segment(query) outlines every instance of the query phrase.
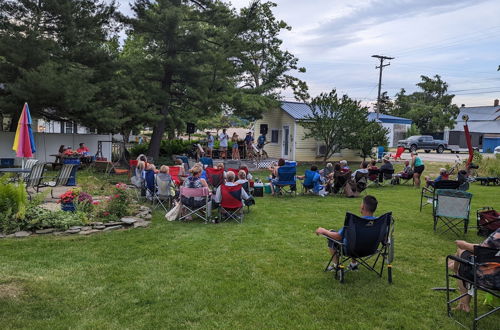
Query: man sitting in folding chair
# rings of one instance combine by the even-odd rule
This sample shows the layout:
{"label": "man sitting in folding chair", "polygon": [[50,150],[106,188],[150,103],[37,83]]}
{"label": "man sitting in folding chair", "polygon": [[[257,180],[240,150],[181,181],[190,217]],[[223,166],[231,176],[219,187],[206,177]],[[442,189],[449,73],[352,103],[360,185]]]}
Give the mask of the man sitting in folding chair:
{"label": "man sitting in folding chair", "polygon": [[303,193],[307,193],[308,191],[312,191],[316,195],[324,197],[328,194],[326,191],[325,186],[322,185],[321,176],[318,170],[317,166],[313,165],[310,169],[305,171],[304,176],[297,176],[298,180],[303,180],[302,187],[303,185]]}
{"label": "man sitting in folding chair", "polygon": [[[344,264],[350,260],[348,268],[350,271],[357,270],[360,265],[378,274],[381,278],[383,271],[385,262],[387,262],[388,272],[388,282],[392,283],[392,274],[390,262],[392,262],[392,238],[391,240],[392,217],[391,213],[387,213],[377,218],[373,217],[378,203],[376,198],[370,195],[366,195],[361,204],[361,210],[362,218],[347,212],[344,227],[337,232],[320,227],[316,230],[316,234],[327,237],[329,250],[332,256],[324,271],[335,271],[335,275],[342,283],[344,279]],[[375,269],[380,258],[382,258],[382,264],[379,272]],[[369,259],[375,255],[375,260],[373,264],[369,264]]]}
{"label": "man sitting in folding chair", "polygon": [[224,184],[218,187],[214,199],[215,202],[220,204],[219,207],[219,220],[220,222],[224,216],[224,221],[231,220],[231,219],[241,223],[243,222],[243,201],[250,199],[250,197],[240,184],[235,183],[235,176],[233,172],[227,172],[226,182]]}
{"label": "man sitting in folding chair", "polygon": [[287,194],[288,195],[296,195],[296,167],[291,165],[280,166],[277,170],[277,178],[271,180],[272,190],[275,196],[283,195]]}
{"label": "man sitting in folding chair", "polygon": [[[461,240],[456,240],[457,250],[455,257],[450,255],[446,258],[447,270],[446,268],[447,286],[447,306],[448,316],[452,317],[451,306],[455,301],[460,301],[455,309],[470,312],[470,306],[471,296],[474,296],[474,315],[473,328],[477,328],[477,322],[484,317],[500,310],[500,306],[496,307],[492,310],[482,315],[478,316],[477,305],[477,290],[484,291],[500,299],[500,229],[498,229],[485,240],[481,244],[477,245]],[[458,279],[458,284],[460,291],[460,296],[450,300],[449,279],[451,277]],[[455,274],[449,275],[448,270],[452,270]]]}

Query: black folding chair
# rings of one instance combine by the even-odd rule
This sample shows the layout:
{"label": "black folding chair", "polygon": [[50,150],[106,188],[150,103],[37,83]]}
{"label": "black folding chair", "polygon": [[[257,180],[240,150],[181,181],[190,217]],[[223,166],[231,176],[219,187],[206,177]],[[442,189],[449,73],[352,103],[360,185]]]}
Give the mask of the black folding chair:
{"label": "black folding chair", "polygon": [[434,232],[443,229],[443,233],[450,231],[460,237],[460,231],[459,226],[463,224],[463,234],[465,235],[467,232],[469,220],[470,206],[472,195],[471,193],[459,190],[438,189],[436,192],[436,196],[435,209],[433,214],[434,218]]}
{"label": "black folding chair", "polygon": [[[454,278],[462,281],[473,290],[473,320],[472,329],[477,329],[478,322],[482,319],[500,310],[500,305],[478,316],[478,291],[486,292],[495,297],[500,298],[500,284],[498,278],[498,273],[489,274],[488,269],[491,273],[491,269],[495,267],[500,267],[500,249],[497,249],[475,245],[472,260],[468,260],[452,255],[447,255],[445,266],[446,271],[447,313],[449,317],[453,318],[456,322],[465,327],[468,327],[454,317],[451,307],[452,304],[468,294],[468,292],[464,293],[457,297],[450,299],[450,278]],[[460,263],[460,267],[468,267],[472,269],[472,273],[470,277],[457,274],[450,274],[448,266],[449,259],[455,260],[453,261]]]}
{"label": "black folding chair", "polygon": [[423,206],[429,205],[429,204],[433,206],[433,213],[434,213],[436,197],[436,191],[439,189],[457,189],[461,186],[460,182],[452,180],[440,180],[442,181],[435,182],[433,186],[426,187],[422,188],[421,194],[420,207],[420,211],[422,211]]}
{"label": "black folding chair", "polygon": [[[335,276],[342,284],[344,280],[345,264],[354,258],[360,265],[369,270],[374,272],[380,277],[382,277],[385,265],[387,265],[388,275],[388,282],[392,283],[392,263],[394,256],[394,249],[392,233],[394,226],[394,222],[392,216],[392,212],[387,213],[375,219],[371,220],[360,217],[348,212],[346,215],[344,225],[344,240],[341,242],[325,236],[328,240],[333,242],[338,256],[338,264],[334,265]],[[335,256],[333,255],[326,266],[324,271],[327,271]],[[380,271],[377,267],[380,260]]]}

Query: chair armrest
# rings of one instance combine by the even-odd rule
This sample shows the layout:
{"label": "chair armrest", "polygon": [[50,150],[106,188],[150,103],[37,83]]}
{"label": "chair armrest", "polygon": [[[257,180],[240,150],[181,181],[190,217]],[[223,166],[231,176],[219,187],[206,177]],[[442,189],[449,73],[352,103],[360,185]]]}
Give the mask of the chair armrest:
{"label": "chair armrest", "polygon": [[448,259],[451,259],[460,263],[464,264],[468,264],[472,266],[476,265],[475,264],[474,262],[458,257],[454,255],[448,255],[446,258],[446,264],[448,261]]}
{"label": "chair armrest", "polygon": [[344,243],[336,240],[328,236],[323,234],[322,236],[323,236],[329,240],[335,243],[340,245],[344,245]]}
{"label": "chair armrest", "polygon": [[422,194],[424,194],[424,192],[433,193],[433,190],[430,189],[426,187],[423,187],[422,190]]}

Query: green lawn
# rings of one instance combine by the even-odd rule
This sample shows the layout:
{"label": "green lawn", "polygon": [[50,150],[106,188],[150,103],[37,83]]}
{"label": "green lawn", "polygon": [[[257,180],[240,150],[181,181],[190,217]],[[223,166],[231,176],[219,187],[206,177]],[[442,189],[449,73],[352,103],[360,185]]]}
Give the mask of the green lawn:
{"label": "green lawn", "polygon": [[[358,212],[361,199],[303,196],[292,198],[259,198],[242,226],[234,223],[207,225],[197,221],[185,223],[165,221],[161,212],[155,213],[151,228],[106,233],[89,237],[45,237],[0,240],[0,323],[2,328],[109,328],[113,329],[196,328],[325,328],[384,329],[388,328],[451,329],[457,325],[445,315],[444,292],[430,291],[432,287],[444,286],[444,257],[454,251],[454,236],[435,234],[432,230],[432,217],[429,205],[421,214],[418,210],[419,190],[409,186],[397,186],[367,189],[380,200],[378,214],[393,210],[396,223],[395,240],[394,283],[389,286],[385,276],[381,279],[363,269],[358,272],[346,274],[346,282],[341,284],[322,271],[328,258],[325,240],[313,234],[316,227],[341,228],[345,211]],[[499,208],[498,188],[473,185],[471,189],[473,195],[472,210],[488,204]],[[483,327],[493,329],[500,319],[498,314],[483,323]],[[476,243],[481,239],[473,231],[465,238]],[[471,221],[475,223],[473,210]]]}

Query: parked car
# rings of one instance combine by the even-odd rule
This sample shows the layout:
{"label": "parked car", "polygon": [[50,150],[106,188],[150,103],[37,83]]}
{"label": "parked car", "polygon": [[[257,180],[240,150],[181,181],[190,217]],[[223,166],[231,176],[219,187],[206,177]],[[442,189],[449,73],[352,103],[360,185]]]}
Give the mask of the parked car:
{"label": "parked car", "polygon": [[494,154],[500,154],[500,146],[497,146],[494,150]]}
{"label": "parked car", "polygon": [[412,152],[423,149],[427,154],[432,150],[436,150],[437,153],[443,153],[444,150],[448,149],[447,143],[443,140],[435,140],[432,136],[424,135],[419,136],[411,136],[404,140],[398,140],[398,146],[402,146]]}

